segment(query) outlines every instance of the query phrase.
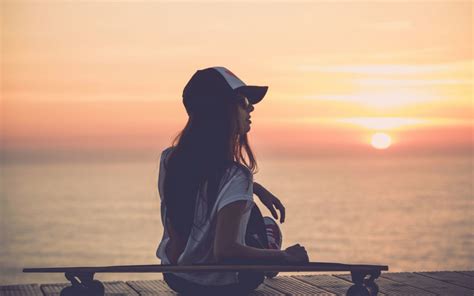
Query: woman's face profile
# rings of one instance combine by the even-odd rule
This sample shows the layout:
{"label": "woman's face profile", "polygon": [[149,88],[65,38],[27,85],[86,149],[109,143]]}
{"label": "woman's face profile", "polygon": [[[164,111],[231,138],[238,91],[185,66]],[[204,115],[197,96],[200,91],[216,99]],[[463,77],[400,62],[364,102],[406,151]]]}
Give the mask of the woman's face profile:
{"label": "woman's face profile", "polygon": [[245,135],[248,131],[249,133],[251,121],[250,120],[250,114],[254,109],[253,105],[249,103],[248,99],[245,96],[239,95],[238,104],[238,133],[241,135]]}

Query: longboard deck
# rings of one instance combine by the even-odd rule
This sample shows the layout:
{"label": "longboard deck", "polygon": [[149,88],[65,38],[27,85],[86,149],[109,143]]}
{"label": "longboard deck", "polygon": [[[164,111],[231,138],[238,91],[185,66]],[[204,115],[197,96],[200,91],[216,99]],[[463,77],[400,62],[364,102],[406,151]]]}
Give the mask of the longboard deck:
{"label": "longboard deck", "polygon": [[[389,266],[381,265],[369,265],[347,264],[323,262],[310,262],[305,264],[295,265],[282,265],[270,264],[266,265],[256,264],[248,264],[232,265],[228,264],[202,265],[162,265],[158,264],[152,265],[136,265],[81,267],[61,267],[27,268],[23,269],[23,272],[32,273],[64,273],[66,278],[71,282],[71,286],[65,287],[61,292],[61,296],[71,296],[84,295],[105,296],[105,286],[99,281],[94,279],[94,273],[152,273],[175,272],[214,272],[237,271],[251,271],[270,272],[268,271],[289,272],[309,271],[316,272],[351,272],[352,280],[354,285],[349,288],[346,295],[353,296],[368,295],[373,296],[377,296],[379,290],[377,285],[374,281],[378,278],[382,271],[387,271]],[[365,279],[366,276],[370,276],[369,278]]]}
{"label": "longboard deck", "polygon": [[199,265],[163,265],[159,264],[151,265],[132,265],[110,266],[65,267],[24,268],[22,272],[29,273],[64,273],[68,272],[91,273],[152,273],[175,272],[214,272],[237,271],[269,271],[292,272],[308,271],[321,272],[359,272],[382,271],[387,271],[389,266],[381,265],[371,265],[349,264],[322,262],[311,262],[299,265],[278,265],[272,264],[264,265],[258,264],[254,265],[248,264],[241,264],[237,265],[233,264]]}

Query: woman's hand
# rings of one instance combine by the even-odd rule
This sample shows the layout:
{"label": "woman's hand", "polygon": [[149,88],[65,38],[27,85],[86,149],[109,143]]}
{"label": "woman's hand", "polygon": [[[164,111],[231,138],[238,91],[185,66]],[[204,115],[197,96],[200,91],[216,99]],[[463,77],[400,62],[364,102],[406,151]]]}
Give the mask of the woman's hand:
{"label": "woman's hand", "polygon": [[284,223],[285,219],[285,208],[279,199],[261,185],[257,183],[254,182],[254,192],[259,198],[263,205],[268,208],[272,215],[277,221],[278,219],[278,215],[276,210],[278,209],[280,212],[280,223]]}
{"label": "woman's hand", "polygon": [[293,264],[298,263],[305,263],[309,262],[309,258],[307,253],[304,247],[299,245],[300,244],[296,244],[285,249],[285,255],[286,253],[285,259],[285,263]]}

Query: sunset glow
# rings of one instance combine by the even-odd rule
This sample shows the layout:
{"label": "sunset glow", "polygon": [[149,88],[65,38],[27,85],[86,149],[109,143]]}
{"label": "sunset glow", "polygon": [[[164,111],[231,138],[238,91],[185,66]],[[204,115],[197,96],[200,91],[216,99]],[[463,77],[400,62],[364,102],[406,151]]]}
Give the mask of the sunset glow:
{"label": "sunset glow", "polygon": [[414,126],[422,123],[427,122],[427,120],[412,118],[383,117],[379,118],[366,118],[363,117],[359,118],[351,118],[341,119],[337,121],[344,123],[348,123],[360,126],[369,129],[373,130],[382,129],[386,130],[389,129],[396,129],[408,126]]}
{"label": "sunset glow", "polygon": [[397,107],[402,107],[406,105],[417,104],[425,102],[429,102],[438,99],[436,96],[414,91],[399,91],[399,90],[388,92],[386,89],[385,91],[373,92],[367,92],[338,95],[326,94],[309,97],[320,100],[329,100],[360,104],[369,107],[380,109],[387,109]]}
{"label": "sunset glow", "polygon": [[374,148],[379,149],[385,149],[391,146],[391,140],[390,136],[384,133],[376,133],[372,136],[372,140],[371,143]]}
{"label": "sunset glow", "polygon": [[140,153],[158,150],[169,144],[187,120],[181,96],[184,85],[196,70],[211,66],[226,66],[248,84],[269,86],[268,94],[252,115],[252,129],[249,136],[257,151],[296,154],[348,151],[352,153],[373,152],[366,139],[374,132],[386,131],[396,138],[396,150],[411,153],[436,149],[445,153],[472,150],[473,109],[472,102],[473,77],[472,34],[472,4],[468,2],[405,2],[295,3],[175,3],[141,2],[135,3],[109,2],[8,2],[3,3],[2,38],[2,151],[46,151],[53,154],[55,150],[90,151],[116,150]]}

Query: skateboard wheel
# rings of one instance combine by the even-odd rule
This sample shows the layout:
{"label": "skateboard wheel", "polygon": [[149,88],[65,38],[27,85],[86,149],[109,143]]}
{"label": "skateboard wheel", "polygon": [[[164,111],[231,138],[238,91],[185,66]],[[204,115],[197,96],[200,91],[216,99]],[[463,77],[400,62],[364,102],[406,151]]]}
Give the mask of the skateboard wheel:
{"label": "skateboard wheel", "polygon": [[101,296],[105,295],[105,289],[103,285],[100,281],[96,280],[90,282],[85,285],[75,285],[66,287],[61,290],[60,295],[61,296]]}
{"label": "skateboard wheel", "polygon": [[60,293],[60,296],[80,296],[81,294],[81,290],[76,288],[77,287],[72,286],[68,286],[68,287],[63,288]]}
{"label": "skateboard wheel", "polygon": [[97,280],[93,280],[92,282],[88,283],[86,287],[89,293],[88,295],[98,296],[102,296],[105,294],[105,290],[104,286],[101,282]]}
{"label": "skateboard wheel", "polygon": [[346,296],[371,296],[371,295],[367,289],[364,286],[354,285],[350,287],[346,294]]}

